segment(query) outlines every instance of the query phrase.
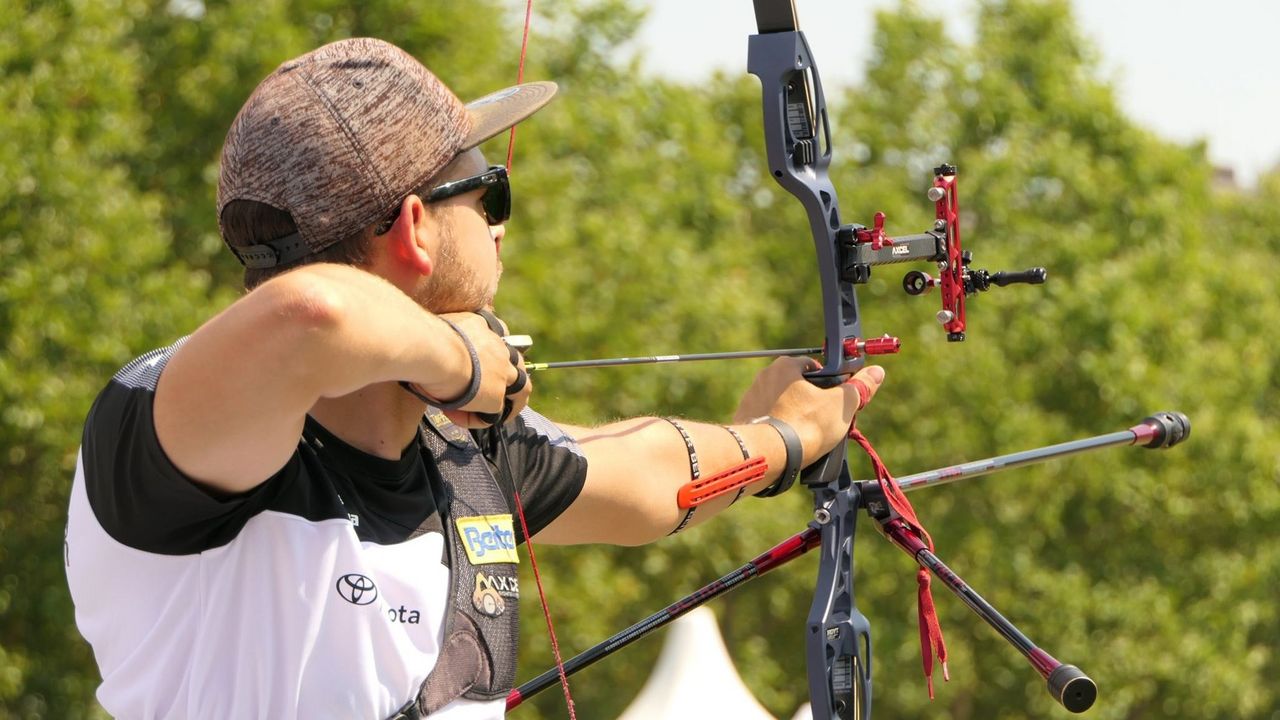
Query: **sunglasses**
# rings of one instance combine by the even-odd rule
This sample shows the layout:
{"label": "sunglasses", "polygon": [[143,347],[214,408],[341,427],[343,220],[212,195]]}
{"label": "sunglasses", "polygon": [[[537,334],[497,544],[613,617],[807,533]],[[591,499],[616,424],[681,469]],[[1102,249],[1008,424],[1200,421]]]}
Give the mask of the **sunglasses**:
{"label": "sunglasses", "polygon": [[439,185],[429,190],[423,199],[428,203],[440,201],[483,188],[481,203],[487,221],[490,226],[501,225],[509,219],[511,214],[511,193],[507,167],[496,165],[482,173]]}
{"label": "sunglasses", "polygon": [[[479,189],[484,188],[481,203],[487,222],[490,226],[501,225],[511,217],[511,194],[508,174],[505,166],[495,165],[480,174],[445,183],[419,193],[425,203],[438,202]],[[375,229],[375,234],[380,235],[388,232],[398,217],[401,210],[397,207],[390,216]]]}

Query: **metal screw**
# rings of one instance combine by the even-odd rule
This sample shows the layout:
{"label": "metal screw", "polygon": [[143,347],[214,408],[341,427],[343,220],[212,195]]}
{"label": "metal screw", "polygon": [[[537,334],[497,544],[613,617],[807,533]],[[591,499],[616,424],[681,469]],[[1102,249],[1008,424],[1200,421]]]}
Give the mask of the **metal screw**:
{"label": "metal screw", "polygon": [[832,518],[830,511],[825,508],[817,508],[814,512],[814,517],[817,522],[822,525],[828,524]]}
{"label": "metal screw", "polygon": [[945,189],[935,186],[928,189],[926,194],[928,199],[933,202],[936,202],[945,197]]}

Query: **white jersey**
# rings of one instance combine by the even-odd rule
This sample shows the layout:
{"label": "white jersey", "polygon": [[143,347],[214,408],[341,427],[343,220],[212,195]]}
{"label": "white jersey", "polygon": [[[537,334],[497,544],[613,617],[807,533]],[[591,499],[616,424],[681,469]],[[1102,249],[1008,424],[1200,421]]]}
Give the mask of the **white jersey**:
{"label": "white jersey", "polygon": [[[90,412],[71,495],[66,548],[67,574],[80,631],[92,645],[103,679],[97,698],[108,712],[119,718],[332,718],[382,720],[413,698],[435,663],[441,646],[450,575],[433,487],[434,461],[414,444],[397,460],[380,459],[351,448],[309,418],[297,452],[283,469],[252,492],[219,498],[185,479],[162,453],[150,420],[155,381],[176,346],[137,359],[113,378]],[[511,425],[522,438],[512,455],[532,532],[545,526],[574,500],[585,476],[585,462],[575,444],[542,417],[530,412]],[[433,717],[456,720],[503,717],[504,703],[457,700]]]}

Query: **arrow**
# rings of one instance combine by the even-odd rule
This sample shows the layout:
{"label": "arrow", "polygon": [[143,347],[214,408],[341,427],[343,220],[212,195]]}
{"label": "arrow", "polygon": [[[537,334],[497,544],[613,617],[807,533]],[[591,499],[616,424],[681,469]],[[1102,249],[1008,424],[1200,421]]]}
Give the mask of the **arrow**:
{"label": "arrow", "polygon": [[819,346],[810,348],[794,348],[705,353],[677,355],[663,355],[549,362],[539,363],[526,363],[524,367],[529,372],[561,368],[584,368],[699,361],[767,357],[818,355],[823,351]]}

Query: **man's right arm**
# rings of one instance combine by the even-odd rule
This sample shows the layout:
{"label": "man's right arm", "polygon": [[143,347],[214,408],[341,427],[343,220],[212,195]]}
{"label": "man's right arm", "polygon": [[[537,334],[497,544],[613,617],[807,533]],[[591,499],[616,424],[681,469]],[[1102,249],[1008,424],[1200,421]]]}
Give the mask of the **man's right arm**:
{"label": "man's right arm", "polygon": [[447,399],[462,395],[471,380],[471,360],[462,339],[442,320],[426,311],[399,289],[379,277],[348,266],[317,263],[268,280],[200,327],[178,350],[163,371],[156,390],[154,416],[157,438],[170,461],[188,477],[213,489],[233,493],[252,489],[282,467],[295,450],[307,411],[321,398],[343,396],[375,382],[403,380],[414,382],[432,396]]}

